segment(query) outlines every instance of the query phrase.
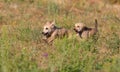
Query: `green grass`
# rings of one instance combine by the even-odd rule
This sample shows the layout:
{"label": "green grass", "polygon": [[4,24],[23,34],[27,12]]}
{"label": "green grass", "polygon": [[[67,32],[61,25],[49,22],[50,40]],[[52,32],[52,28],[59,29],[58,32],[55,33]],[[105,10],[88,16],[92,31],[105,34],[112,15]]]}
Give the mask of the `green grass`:
{"label": "green grass", "polygon": [[[89,0],[90,1],[85,0],[81,1],[82,0],[76,0],[78,1],[71,0],[71,2],[63,0],[57,2],[53,0],[48,1],[46,0],[2,0],[0,4],[0,10],[1,8],[0,15],[0,63],[0,72],[119,72],[120,70],[120,31],[119,33],[120,26],[120,22],[119,11],[115,6],[114,8],[114,4],[111,5],[103,1]],[[56,20],[56,22],[57,26],[64,27],[73,31],[73,34],[71,38],[63,37],[65,38],[59,39],[60,38],[55,39],[52,45],[49,45],[43,41],[42,40],[42,33],[41,35],[43,25],[47,22],[45,21],[49,21],[52,20]],[[94,27],[94,19],[96,18],[98,19],[98,23],[99,35],[97,41],[95,41],[95,38],[91,38],[86,41],[75,37],[75,32],[74,34],[73,28],[74,24],[78,22],[82,22],[86,24],[86,25],[90,27]],[[64,2],[61,1],[66,1]],[[119,0],[118,3],[119,5]]]}

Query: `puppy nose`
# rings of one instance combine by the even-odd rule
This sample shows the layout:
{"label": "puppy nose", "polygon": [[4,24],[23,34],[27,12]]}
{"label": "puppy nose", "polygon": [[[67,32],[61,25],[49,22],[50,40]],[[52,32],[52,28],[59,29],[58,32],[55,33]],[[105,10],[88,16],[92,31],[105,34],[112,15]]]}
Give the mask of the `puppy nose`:
{"label": "puppy nose", "polygon": [[44,32],[41,33],[44,34]]}
{"label": "puppy nose", "polygon": [[73,30],[76,30],[74,27]]}

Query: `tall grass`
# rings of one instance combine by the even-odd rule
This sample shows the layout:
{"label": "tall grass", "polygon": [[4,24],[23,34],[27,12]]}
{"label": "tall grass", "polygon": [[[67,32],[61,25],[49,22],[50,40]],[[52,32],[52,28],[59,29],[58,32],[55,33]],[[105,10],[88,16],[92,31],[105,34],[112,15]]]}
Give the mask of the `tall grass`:
{"label": "tall grass", "polygon": [[[1,22],[0,29],[0,72],[119,72],[120,70],[120,38],[119,27],[120,29],[119,22],[120,24],[119,17],[119,10],[116,9],[111,6],[107,7],[104,2],[102,2],[91,0],[87,1],[87,0],[80,1],[82,0],[75,1],[75,0],[68,1],[64,0],[60,1],[66,3],[55,3],[58,1],[52,0],[49,1],[45,0],[2,0],[0,6],[1,10],[0,13],[0,24]],[[59,26],[64,27],[71,30],[72,34],[73,34],[71,38],[63,37],[65,38],[59,39],[60,38],[55,39],[51,46],[49,45],[43,41],[42,40],[42,34],[41,34],[44,23],[48,20],[53,20],[55,19],[56,21],[56,25]],[[83,40],[79,38],[76,37],[74,31],[72,30],[75,22],[82,22],[86,24],[86,25],[90,27],[94,27],[94,18],[98,17],[98,26],[99,34],[97,40],[96,39],[95,41],[96,37],[91,38],[87,40]],[[11,7],[12,5],[13,4],[17,5],[17,8]]]}

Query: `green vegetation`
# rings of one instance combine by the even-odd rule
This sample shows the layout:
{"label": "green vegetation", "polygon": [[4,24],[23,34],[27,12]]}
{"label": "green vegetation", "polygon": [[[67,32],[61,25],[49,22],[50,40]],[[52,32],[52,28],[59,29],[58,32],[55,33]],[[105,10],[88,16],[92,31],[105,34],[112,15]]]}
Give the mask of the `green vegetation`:
{"label": "green vegetation", "polygon": [[[120,24],[120,10],[119,0],[118,0],[116,4],[109,5],[108,0],[107,1],[97,0],[63,0],[58,1],[56,0],[1,0],[0,3],[0,72],[119,72],[120,70]],[[99,33],[98,40],[95,42],[93,38],[86,40],[88,41],[81,40],[79,41],[76,37],[68,38],[64,37],[63,39],[56,39],[51,46],[42,41],[42,33],[41,35],[42,28],[46,21],[54,20],[55,18],[57,25],[72,30],[75,23],[78,22],[82,22],[86,24],[86,25],[90,27],[94,27],[94,19],[97,18],[98,20],[98,25]]]}

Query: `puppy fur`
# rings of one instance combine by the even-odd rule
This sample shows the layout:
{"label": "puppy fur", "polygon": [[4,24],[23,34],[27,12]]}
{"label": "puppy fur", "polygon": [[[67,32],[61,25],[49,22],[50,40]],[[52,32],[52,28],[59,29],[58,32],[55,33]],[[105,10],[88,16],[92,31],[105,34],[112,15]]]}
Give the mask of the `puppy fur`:
{"label": "puppy fur", "polygon": [[55,21],[51,21],[53,22],[48,22],[44,25],[42,35],[43,33],[44,37],[43,39],[49,43],[53,41],[55,38],[60,37],[60,38],[66,36],[64,35],[68,35],[68,33],[67,29],[63,28],[59,28],[55,25]]}
{"label": "puppy fur", "polygon": [[97,19],[95,19],[95,27],[93,28],[86,27],[83,23],[76,23],[74,27],[74,31],[76,32],[79,37],[80,35],[80,38],[82,38],[86,39],[96,34],[98,30],[97,28],[98,26]]}

